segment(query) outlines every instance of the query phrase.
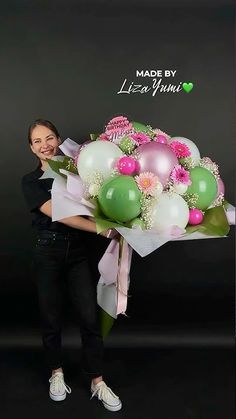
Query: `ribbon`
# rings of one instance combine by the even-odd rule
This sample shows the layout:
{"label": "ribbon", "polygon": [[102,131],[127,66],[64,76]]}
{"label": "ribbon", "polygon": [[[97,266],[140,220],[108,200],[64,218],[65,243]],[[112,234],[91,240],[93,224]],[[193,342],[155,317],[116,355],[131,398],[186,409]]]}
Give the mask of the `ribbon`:
{"label": "ribbon", "polygon": [[120,238],[119,267],[117,278],[117,307],[116,314],[125,314],[127,306],[128,291],[129,285],[129,274],[131,265],[132,253],[132,249],[127,242],[123,237]]}
{"label": "ribbon", "polygon": [[226,211],[226,215],[229,225],[235,225],[235,207],[233,205],[229,204],[228,205],[228,206],[225,211]]}
{"label": "ribbon", "polygon": [[98,265],[98,269],[101,275],[97,285],[97,302],[100,307],[108,314],[115,319],[117,318],[116,310],[117,306],[117,289],[116,284],[118,272],[119,252],[119,242],[113,238],[108,246],[100,261]]}
{"label": "ribbon", "polygon": [[117,240],[113,239],[108,246],[98,265],[98,269],[102,279],[102,283],[106,285],[108,285],[116,283],[117,278],[119,269],[119,243]]}
{"label": "ribbon", "polygon": [[132,248],[122,236],[119,242],[115,239],[112,240],[108,246],[98,265],[98,269],[101,274],[97,287],[98,304],[109,314],[113,317],[116,318],[118,314],[125,314],[127,306],[127,302],[129,283],[129,275],[132,257]]}

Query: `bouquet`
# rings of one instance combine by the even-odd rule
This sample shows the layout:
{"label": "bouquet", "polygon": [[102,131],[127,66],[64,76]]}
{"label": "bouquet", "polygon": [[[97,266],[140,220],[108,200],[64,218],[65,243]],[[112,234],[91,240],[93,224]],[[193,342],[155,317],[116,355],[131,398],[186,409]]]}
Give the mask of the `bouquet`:
{"label": "bouquet", "polygon": [[129,121],[125,116],[119,116],[110,120],[101,134],[90,134],[90,139],[81,145],[67,138],[60,147],[64,154],[48,161],[50,169],[41,177],[53,177],[52,196],[52,217],[54,221],[73,215],[93,216],[99,233],[110,228],[115,229],[120,233],[120,241],[112,240],[99,264],[100,278],[97,289],[97,297],[103,313],[104,335],[107,333],[113,320],[120,313],[125,314],[129,284],[129,273],[133,248],[143,257],[170,240],[181,240],[225,236],[229,231],[229,224],[234,224],[234,208],[224,200],[225,186],[221,178],[218,165],[208,157],[202,157],[195,143],[188,138],[176,136],[172,137],[161,130],[139,122]]}

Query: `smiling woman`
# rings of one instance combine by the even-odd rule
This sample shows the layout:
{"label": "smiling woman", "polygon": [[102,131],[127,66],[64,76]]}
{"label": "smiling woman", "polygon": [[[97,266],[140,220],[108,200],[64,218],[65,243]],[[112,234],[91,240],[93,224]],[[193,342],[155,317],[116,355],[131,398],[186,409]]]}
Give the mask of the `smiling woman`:
{"label": "smiling woman", "polygon": [[[52,370],[49,393],[51,400],[60,401],[66,399],[66,394],[72,392],[64,380],[61,341],[62,314],[65,286],[68,290],[80,328],[81,334],[83,370],[90,379],[92,396],[97,396],[108,410],[116,411],[121,409],[121,401],[104,382],[102,377],[103,363],[103,341],[100,329],[96,292],[96,286],[92,279],[88,262],[88,251],[86,247],[86,231],[96,233],[96,225],[94,221],[80,216],[73,216],[62,219],[56,222],[52,222],[51,197],[52,178],[40,179],[44,172],[48,167],[48,159],[58,154],[58,147],[61,141],[57,129],[50,121],[39,119],[30,125],[28,133],[28,139],[31,150],[37,157],[40,163],[36,170],[24,176],[22,180],[22,188],[24,196],[32,217],[32,224],[37,232],[36,242],[33,251],[33,258],[35,274],[35,281],[37,289],[42,322],[42,339],[47,359],[48,367]],[[101,234],[107,236],[107,232]]]}
{"label": "smiling woman", "polygon": [[41,161],[42,165],[42,170],[46,170],[47,164],[47,158],[51,158],[58,153],[58,147],[61,142],[59,133],[57,129],[51,122],[46,120],[38,119],[29,127],[28,138],[29,143],[32,151]]}

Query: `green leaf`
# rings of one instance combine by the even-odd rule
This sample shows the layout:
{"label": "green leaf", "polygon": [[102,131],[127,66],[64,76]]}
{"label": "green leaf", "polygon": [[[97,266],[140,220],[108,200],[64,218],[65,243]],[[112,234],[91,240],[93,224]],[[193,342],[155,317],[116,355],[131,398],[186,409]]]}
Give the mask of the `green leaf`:
{"label": "green leaf", "polygon": [[100,218],[104,218],[104,214],[103,214],[99,205],[97,197],[96,199],[95,197],[93,202],[96,206],[94,210],[93,209],[93,213],[94,217]]}
{"label": "green leaf", "polygon": [[97,139],[100,135],[100,133],[91,133],[90,135],[90,139],[93,141],[97,140]]}
{"label": "green leaf", "polygon": [[98,234],[108,229],[120,227],[127,227],[127,223],[122,223],[111,220],[105,217],[99,205],[97,199],[96,202],[92,202],[96,205],[96,207],[93,211],[93,213],[96,223],[97,232]]}
{"label": "green leaf", "polygon": [[107,219],[95,217],[96,225],[97,232],[98,234],[105,230],[120,227],[124,226],[123,225],[113,221],[111,221]]}
{"label": "green leaf", "polygon": [[224,199],[222,203],[222,205],[223,205],[226,210],[229,206],[230,205],[228,201]]}
{"label": "green leaf", "polygon": [[58,174],[64,177],[67,177],[61,173],[60,173],[59,169],[63,168],[63,163],[64,162],[55,160],[49,159],[47,161],[51,169]]}
{"label": "green leaf", "polygon": [[74,165],[73,160],[71,157],[67,156],[66,155],[62,161],[57,160],[49,159],[47,161],[51,169],[58,174],[65,178],[67,177],[58,170],[63,169],[75,174],[78,174],[77,168]]}
{"label": "green leaf", "polygon": [[74,164],[74,162],[72,158],[67,156],[66,155],[63,161],[63,169],[64,169],[74,174],[78,174],[78,172],[77,168]]}
{"label": "green leaf", "polygon": [[100,323],[101,331],[103,339],[105,339],[108,335],[114,323],[115,319],[112,317],[106,312],[101,308],[100,309]]}
{"label": "green leaf", "polygon": [[216,206],[218,207],[211,208],[207,210],[206,210],[203,221],[201,224],[194,226],[188,226],[186,229],[187,233],[191,233],[195,231],[198,231],[203,233],[207,235],[223,236],[227,235],[230,229],[230,227],[223,206]]}

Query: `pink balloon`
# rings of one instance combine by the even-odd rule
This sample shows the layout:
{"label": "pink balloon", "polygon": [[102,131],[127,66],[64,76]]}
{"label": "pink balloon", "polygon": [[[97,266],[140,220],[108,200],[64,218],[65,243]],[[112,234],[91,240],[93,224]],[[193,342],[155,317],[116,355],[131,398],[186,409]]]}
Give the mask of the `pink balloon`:
{"label": "pink balloon", "polygon": [[167,139],[164,135],[158,134],[155,139],[156,142],[163,144],[167,144]]}
{"label": "pink balloon", "polygon": [[217,194],[217,198],[220,194],[224,194],[225,190],[225,187],[223,182],[221,178],[219,178],[217,182],[218,189]]}
{"label": "pink balloon", "polygon": [[196,208],[194,209],[190,209],[189,212],[189,224],[192,225],[197,225],[201,223],[203,219],[203,215],[202,211]]}
{"label": "pink balloon", "polygon": [[137,148],[134,153],[138,160],[140,166],[139,173],[147,171],[147,172],[151,172],[158,176],[160,182],[165,186],[169,179],[171,173],[174,167],[178,164],[178,160],[175,154],[169,146],[164,144],[158,143],[152,140],[152,142],[144,144],[138,147]]}
{"label": "pink balloon", "polygon": [[119,159],[117,163],[117,167],[120,173],[124,175],[129,175],[133,174],[136,170],[136,160],[133,158],[124,156]]}

